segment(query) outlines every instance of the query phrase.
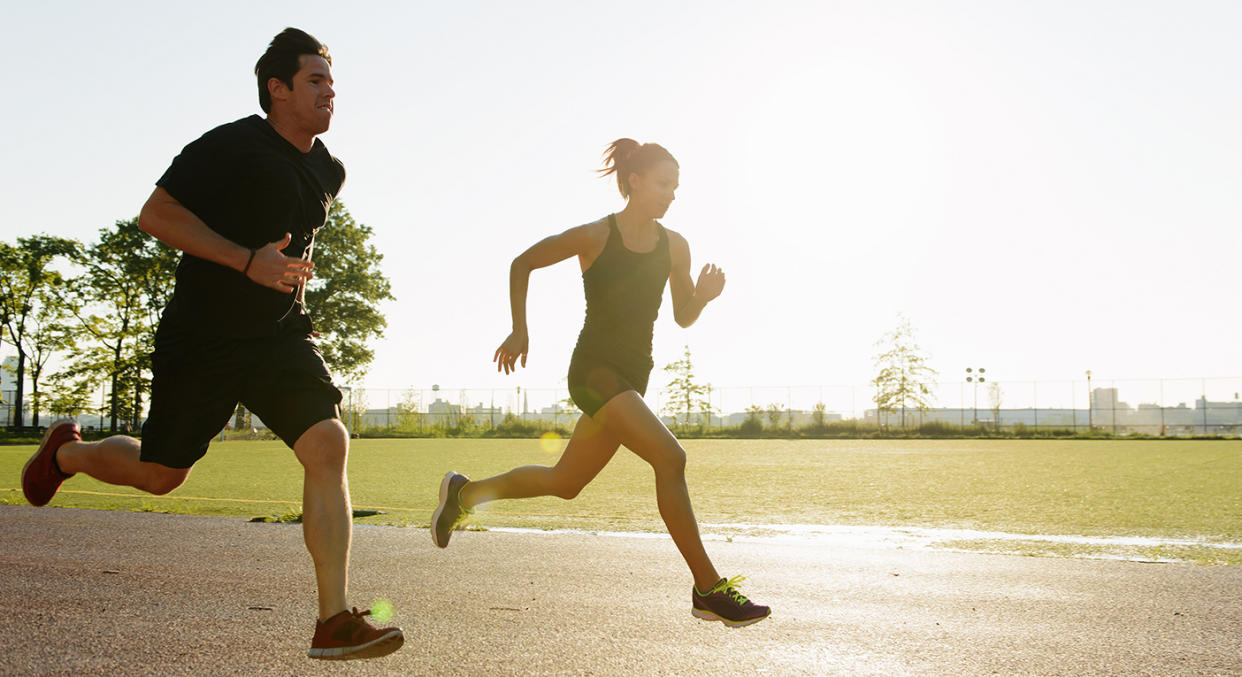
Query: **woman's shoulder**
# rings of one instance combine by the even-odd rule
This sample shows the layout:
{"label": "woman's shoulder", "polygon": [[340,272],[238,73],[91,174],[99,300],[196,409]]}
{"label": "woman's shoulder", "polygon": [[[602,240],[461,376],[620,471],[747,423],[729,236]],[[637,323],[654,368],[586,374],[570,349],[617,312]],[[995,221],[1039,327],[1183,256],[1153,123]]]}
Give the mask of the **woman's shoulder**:
{"label": "woman's shoulder", "polygon": [[604,243],[607,241],[610,229],[609,222],[609,217],[606,216],[601,219],[577,226],[572,227],[563,234],[576,240]]}
{"label": "woman's shoulder", "polygon": [[688,242],[685,237],[676,231],[661,224],[669,243],[670,249],[681,250],[688,250]]}

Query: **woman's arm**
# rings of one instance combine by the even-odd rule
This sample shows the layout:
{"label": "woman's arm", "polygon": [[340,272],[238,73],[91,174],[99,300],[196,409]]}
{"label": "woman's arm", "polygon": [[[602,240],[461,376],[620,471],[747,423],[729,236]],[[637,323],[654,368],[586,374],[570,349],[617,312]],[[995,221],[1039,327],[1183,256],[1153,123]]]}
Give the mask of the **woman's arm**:
{"label": "woman's arm", "polygon": [[688,243],[680,234],[668,230],[671,262],[671,267],[669,280],[675,321],[683,328],[691,326],[698,318],[706,305],[721,294],[725,283],[724,271],[713,264],[706,264],[700,272],[697,284],[693,282],[690,274],[691,260]]}
{"label": "woman's arm", "polygon": [[586,258],[596,256],[601,247],[598,224],[590,224],[576,227],[541,240],[514,259],[510,268],[510,301],[512,321],[512,331],[495,353],[493,358],[499,372],[502,368],[506,374],[516,370],[516,362],[520,356],[521,366],[525,367],[528,350],[528,336],[526,318],[526,301],[530,272],[536,269],[549,266],[574,256]]}

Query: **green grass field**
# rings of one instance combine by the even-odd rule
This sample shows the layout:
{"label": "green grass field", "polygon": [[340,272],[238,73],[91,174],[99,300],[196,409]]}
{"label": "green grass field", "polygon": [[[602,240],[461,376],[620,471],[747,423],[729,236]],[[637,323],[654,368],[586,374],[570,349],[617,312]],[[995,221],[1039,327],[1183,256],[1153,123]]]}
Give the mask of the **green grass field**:
{"label": "green grass field", "polygon": [[[971,529],[1022,534],[1205,540],[1207,545],[1115,546],[965,539],[944,545],[961,549],[1057,555],[1092,555],[1185,559],[1202,562],[1242,564],[1242,548],[1213,548],[1212,543],[1242,543],[1242,441],[1109,441],[863,440],[794,441],[780,440],[689,440],[684,443],[689,456],[688,478],[698,518],[704,524],[790,525],[802,524]],[[225,515],[249,518],[298,512],[301,500],[301,469],[292,453],[279,442],[226,442],[214,444],[181,488],[164,498],[103,484],[82,475],[68,480],[53,506]],[[421,439],[417,440],[356,440],[351,450],[349,473],[354,508],[384,511],[357,522],[425,527],[433,510],[440,477],[450,468],[480,478],[520,465],[555,463],[557,450],[547,454],[536,440]],[[481,509],[473,520],[478,526],[623,531],[663,531],[655,505],[652,472],[641,460],[624,451],[573,502],[550,498],[495,502]],[[0,502],[22,504],[19,473],[33,446],[0,447]],[[703,531],[724,535],[763,532],[757,528],[708,526]]]}

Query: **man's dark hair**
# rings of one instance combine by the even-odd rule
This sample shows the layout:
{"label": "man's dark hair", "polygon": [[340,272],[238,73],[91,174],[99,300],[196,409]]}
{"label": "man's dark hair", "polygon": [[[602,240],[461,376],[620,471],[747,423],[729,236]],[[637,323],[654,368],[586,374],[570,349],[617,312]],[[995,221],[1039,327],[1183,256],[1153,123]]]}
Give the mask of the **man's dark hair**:
{"label": "man's dark hair", "polygon": [[304,54],[322,56],[331,66],[332,60],[327,47],[309,34],[296,28],[288,27],[273,38],[266,51],[260,58],[255,66],[261,108],[266,113],[270,113],[271,99],[267,84],[270,79],[275,77],[292,89],[294,76],[300,68],[300,56]]}

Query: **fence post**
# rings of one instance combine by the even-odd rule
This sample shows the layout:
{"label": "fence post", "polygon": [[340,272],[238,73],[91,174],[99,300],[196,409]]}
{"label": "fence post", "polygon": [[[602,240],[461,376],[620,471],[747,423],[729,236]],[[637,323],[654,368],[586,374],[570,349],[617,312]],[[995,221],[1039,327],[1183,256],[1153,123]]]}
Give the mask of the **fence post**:
{"label": "fence post", "polygon": [[1070,384],[1071,398],[1071,406],[1072,424],[1074,432],[1077,433],[1077,418],[1076,399],[1075,395],[1076,389],[1076,384],[1071,380]]}
{"label": "fence post", "polygon": [[1160,379],[1160,436],[1164,438],[1164,379]]}
{"label": "fence post", "polygon": [[1206,436],[1208,433],[1207,413],[1208,407],[1208,400],[1206,396],[1206,379],[1201,377],[1201,389],[1203,405],[1203,428],[1201,434]]}

